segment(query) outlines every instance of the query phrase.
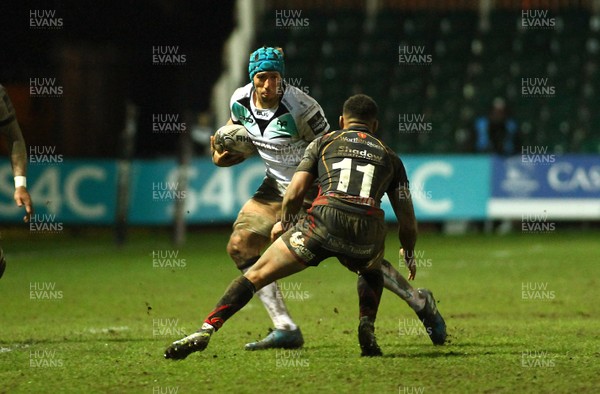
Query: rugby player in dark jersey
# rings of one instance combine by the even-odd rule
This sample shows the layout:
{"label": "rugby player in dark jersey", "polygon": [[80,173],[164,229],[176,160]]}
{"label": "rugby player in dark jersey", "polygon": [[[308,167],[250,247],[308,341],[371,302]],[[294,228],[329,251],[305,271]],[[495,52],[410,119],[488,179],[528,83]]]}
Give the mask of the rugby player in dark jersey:
{"label": "rugby player in dark jersey", "polygon": [[[15,203],[20,207],[25,206],[26,214],[23,219],[27,223],[33,213],[33,207],[31,199],[26,187],[26,180],[27,158],[26,145],[19,126],[12,103],[4,87],[0,84],[0,136],[3,136],[8,142],[9,155],[14,176],[15,187],[14,196]],[[0,246],[0,279],[6,267],[6,264],[2,248]]]}
{"label": "rugby player in dark jersey", "polygon": [[[165,352],[165,358],[183,359],[193,352],[204,350],[207,346],[211,336],[229,318],[249,302],[255,292],[270,283],[316,265],[326,258],[335,256],[345,266],[358,274],[359,309],[360,313],[358,336],[362,356],[378,356],[382,354],[374,335],[374,325],[383,287],[383,278],[381,269],[386,231],[383,212],[380,208],[380,199],[387,193],[399,223],[399,239],[404,250],[410,279],[415,279],[416,267],[413,256],[417,233],[417,227],[406,172],[400,159],[393,151],[373,135],[377,127],[377,104],[367,95],[354,95],[345,102],[340,122],[341,130],[322,135],[309,144],[284,196],[282,208],[282,220],[275,225],[271,237],[277,238],[254,265],[243,275],[233,281],[213,311],[207,316],[201,329],[193,334],[173,343]],[[419,292],[425,296],[425,306],[417,314],[431,334],[432,341],[443,343],[446,337],[445,322],[436,307],[431,291],[423,289]],[[316,179],[319,186],[319,193],[308,213],[295,223],[290,219],[297,218],[305,195]]]}

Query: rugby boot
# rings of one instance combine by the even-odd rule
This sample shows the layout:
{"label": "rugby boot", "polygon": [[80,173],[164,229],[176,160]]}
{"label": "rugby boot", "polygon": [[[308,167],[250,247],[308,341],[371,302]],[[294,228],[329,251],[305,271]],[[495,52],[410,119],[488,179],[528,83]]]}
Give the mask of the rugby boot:
{"label": "rugby boot", "polygon": [[207,346],[214,330],[210,329],[202,329],[173,343],[165,350],[164,356],[166,359],[181,360],[186,358],[191,353],[204,350]]}
{"label": "rugby boot", "polygon": [[299,328],[295,330],[284,330],[278,329],[270,330],[269,334],[263,339],[259,341],[246,344],[245,347],[246,350],[260,350],[277,348],[290,349],[294,349],[302,347],[304,343],[304,340],[301,332]]}
{"label": "rugby boot", "polygon": [[438,345],[442,345],[445,343],[447,335],[446,330],[446,325],[444,320],[437,308],[435,299],[434,298],[432,292],[426,289],[417,289],[418,293],[426,297],[425,307],[420,311],[416,312],[418,317],[422,322],[433,344]]}
{"label": "rugby boot", "polygon": [[376,341],[374,324],[369,317],[363,316],[360,320],[358,331],[358,337],[361,350],[361,356],[371,357],[378,356],[382,356],[382,353]]}

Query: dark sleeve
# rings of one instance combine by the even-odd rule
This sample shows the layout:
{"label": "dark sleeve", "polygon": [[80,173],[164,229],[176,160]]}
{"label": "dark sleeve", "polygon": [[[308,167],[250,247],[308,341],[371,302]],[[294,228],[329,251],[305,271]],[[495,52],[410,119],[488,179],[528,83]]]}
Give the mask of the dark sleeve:
{"label": "dark sleeve", "polygon": [[3,86],[0,84],[0,128],[8,125],[15,120],[15,115],[13,106],[11,101]]}
{"label": "dark sleeve", "polygon": [[323,137],[318,137],[309,144],[305,150],[303,157],[298,166],[295,172],[301,171],[305,171],[310,173],[316,177],[318,177],[318,159],[320,143]]}
{"label": "dark sleeve", "polygon": [[389,150],[388,153],[392,163],[393,174],[393,178],[388,190],[388,192],[392,192],[398,188],[404,186],[408,188],[409,187],[409,183],[405,168],[403,163],[399,157],[393,151]]}

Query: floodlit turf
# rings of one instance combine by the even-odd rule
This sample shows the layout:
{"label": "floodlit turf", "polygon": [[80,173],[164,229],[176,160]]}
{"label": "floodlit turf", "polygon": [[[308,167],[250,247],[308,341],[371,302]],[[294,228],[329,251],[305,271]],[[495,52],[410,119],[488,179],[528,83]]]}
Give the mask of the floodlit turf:
{"label": "floodlit turf", "polygon": [[[255,393],[333,392],[411,393],[526,392],[555,393],[600,391],[600,319],[599,233],[556,232],[549,234],[448,237],[423,234],[418,243],[418,271],[415,285],[432,289],[448,325],[450,344],[434,348],[416,321],[414,313],[393,294],[385,290],[376,327],[383,358],[361,359],[356,336],[358,320],[355,276],[330,259],[281,283],[289,309],[305,335],[306,345],[302,350],[245,352],[242,345],[267,333],[270,322],[258,300],[254,300],[214,335],[208,349],[178,362],[163,359],[163,351],[170,342],[196,329],[237,273],[224,251],[228,235],[225,230],[190,233],[186,247],[173,248],[166,233],[159,230],[133,234],[125,248],[114,247],[110,234],[94,233],[19,236],[5,233],[2,242],[9,266],[0,282],[0,392],[88,393],[95,392],[177,393],[200,392]],[[397,265],[398,241],[390,234],[385,255]]]}

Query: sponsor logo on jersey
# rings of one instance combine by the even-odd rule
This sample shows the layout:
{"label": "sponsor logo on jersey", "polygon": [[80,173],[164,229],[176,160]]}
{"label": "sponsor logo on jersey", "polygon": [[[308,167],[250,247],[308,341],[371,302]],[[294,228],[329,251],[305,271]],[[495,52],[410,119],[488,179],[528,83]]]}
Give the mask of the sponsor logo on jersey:
{"label": "sponsor logo on jersey", "polygon": [[313,131],[317,134],[325,130],[327,126],[327,122],[323,115],[319,112],[316,112],[307,122]]}
{"label": "sponsor logo on jersey", "polygon": [[349,138],[343,135],[340,139],[350,143],[355,143],[364,144],[370,147],[378,150],[383,151],[384,149],[380,144],[373,142],[369,140],[364,140],[360,138]]}
{"label": "sponsor logo on jersey", "polygon": [[250,124],[254,123],[254,119],[250,116],[239,115],[238,118],[241,121],[245,123],[249,123]]}
{"label": "sponsor logo on jersey", "polygon": [[376,161],[382,161],[384,156],[375,154],[364,149],[363,150],[351,148],[345,145],[340,145],[342,146],[338,146],[337,154],[345,156],[360,158],[364,158]]}
{"label": "sponsor logo on jersey", "polygon": [[262,141],[256,140],[253,141],[253,142],[258,149],[273,151],[277,151],[281,150],[281,146],[276,145],[267,143]]}

